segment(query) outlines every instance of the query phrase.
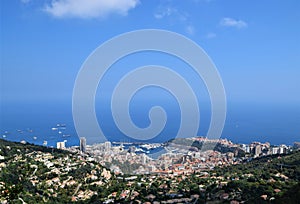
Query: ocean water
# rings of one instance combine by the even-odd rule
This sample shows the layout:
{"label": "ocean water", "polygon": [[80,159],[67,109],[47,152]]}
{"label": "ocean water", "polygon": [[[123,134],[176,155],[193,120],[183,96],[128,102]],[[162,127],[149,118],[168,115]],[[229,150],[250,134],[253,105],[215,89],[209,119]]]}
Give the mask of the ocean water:
{"label": "ocean water", "polygon": [[[66,146],[79,145],[79,139],[73,124],[71,103],[48,103],[37,102],[33,103],[25,102],[15,102],[13,103],[1,102],[0,128],[1,138],[13,141],[19,141],[24,140],[31,143],[42,145],[45,139],[48,143],[48,146],[56,146],[56,142],[66,140]],[[300,109],[299,105],[292,105],[288,106],[278,105],[273,105],[233,104],[229,103],[228,106],[226,123],[223,131],[222,138],[226,138],[236,143],[249,143],[253,141],[268,142],[272,144],[292,144],[296,141],[300,141]],[[147,142],[162,142],[174,138],[179,127],[180,121],[180,114],[178,110],[176,112],[176,106],[171,106],[165,109],[169,118],[166,127],[160,135]],[[98,121],[101,121],[101,126],[108,140],[112,141],[131,142],[137,141],[121,133],[110,119],[105,120],[105,114],[101,116],[100,109],[96,108],[98,116]],[[133,120],[139,127],[146,127],[149,122],[147,115],[148,106],[147,108],[133,111]],[[200,129],[197,135],[204,136],[209,126],[210,118],[209,110],[204,109],[201,113],[201,118]],[[57,127],[58,124],[65,124],[65,127]],[[56,127],[59,129],[51,130]]]}

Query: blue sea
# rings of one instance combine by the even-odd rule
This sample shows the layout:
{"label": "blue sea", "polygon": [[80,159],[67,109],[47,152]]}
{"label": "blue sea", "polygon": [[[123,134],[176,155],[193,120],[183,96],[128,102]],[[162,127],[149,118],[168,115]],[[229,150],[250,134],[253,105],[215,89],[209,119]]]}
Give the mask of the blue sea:
{"label": "blue sea", "polygon": [[[73,123],[71,101],[68,103],[32,102],[15,102],[11,103],[5,102],[1,102],[0,129],[1,134],[0,137],[7,140],[18,141],[24,140],[30,143],[41,145],[46,140],[48,146],[56,146],[56,142],[66,140],[66,146],[70,146],[79,145],[79,140]],[[291,145],[296,141],[300,141],[300,105],[294,105],[287,106],[266,104],[262,105],[247,103],[228,103],[227,117],[225,126],[223,131],[222,138],[226,138],[236,143],[251,143],[252,141],[269,142],[276,145],[283,144],[287,144]],[[162,142],[174,138],[178,129],[180,120],[180,114],[174,110],[166,110],[169,117],[165,130],[158,136],[147,142]],[[111,121],[105,122],[98,109],[96,109],[101,126],[108,140],[119,142],[135,142],[137,141],[122,134]],[[210,119],[209,109],[201,111],[201,119],[200,128],[198,135],[202,136],[205,135],[209,125]],[[139,126],[147,126],[149,120],[145,110],[138,110],[133,116],[133,121]]]}

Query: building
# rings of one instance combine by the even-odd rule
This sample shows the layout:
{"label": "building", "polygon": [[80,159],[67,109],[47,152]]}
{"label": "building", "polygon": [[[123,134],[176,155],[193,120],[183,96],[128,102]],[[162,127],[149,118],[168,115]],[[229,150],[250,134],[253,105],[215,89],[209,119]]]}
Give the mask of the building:
{"label": "building", "polygon": [[84,137],[80,137],[80,150],[81,152],[85,152],[86,150],[86,138]]}
{"label": "building", "polygon": [[254,150],[255,156],[259,156],[262,152],[262,148],[261,145],[256,145]]}
{"label": "building", "polygon": [[242,149],[247,153],[251,153],[250,146],[245,144],[242,144]]}
{"label": "building", "polygon": [[272,154],[278,154],[279,152],[279,147],[273,147],[272,150]]}
{"label": "building", "polygon": [[280,145],[279,150],[279,154],[283,154],[287,153],[287,146],[285,145]]}
{"label": "building", "polygon": [[300,149],[300,142],[294,142],[294,148],[296,149]]}
{"label": "building", "polygon": [[142,153],[144,154],[141,154],[142,164],[146,164],[147,162],[147,158],[146,154]]}
{"label": "building", "polygon": [[57,149],[64,149],[65,147],[65,141],[61,142],[57,142]]}
{"label": "building", "polygon": [[44,139],[43,146],[47,146],[47,141],[45,140]]}
{"label": "building", "polygon": [[105,150],[105,152],[109,152],[111,149],[111,142],[110,141],[106,141],[104,144]]}
{"label": "building", "polygon": [[128,150],[129,153],[135,153],[136,149],[136,147],[134,146],[130,146]]}

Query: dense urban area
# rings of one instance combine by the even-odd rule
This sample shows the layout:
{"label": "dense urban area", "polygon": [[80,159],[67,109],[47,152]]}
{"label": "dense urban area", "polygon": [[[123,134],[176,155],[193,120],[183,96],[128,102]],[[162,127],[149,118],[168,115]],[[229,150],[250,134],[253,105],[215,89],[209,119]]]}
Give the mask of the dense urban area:
{"label": "dense urban area", "polygon": [[[275,146],[268,143],[235,144],[225,139],[215,140],[209,140],[203,137],[174,139],[163,144],[126,144],[130,147],[125,149],[124,144],[114,144],[107,142],[102,144],[86,145],[86,138],[80,138],[80,146],[67,148],[61,143],[57,143],[57,148],[52,148],[25,143],[19,143],[0,140],[0,203],[7,203],[109,203],[214,203],[297,203],[300,198],[300,144],[295,142],[294,146],[281,145]],[[166,153],[161,153],[157,158],[153,158],[149,151],[158,148],[167,149]]]}

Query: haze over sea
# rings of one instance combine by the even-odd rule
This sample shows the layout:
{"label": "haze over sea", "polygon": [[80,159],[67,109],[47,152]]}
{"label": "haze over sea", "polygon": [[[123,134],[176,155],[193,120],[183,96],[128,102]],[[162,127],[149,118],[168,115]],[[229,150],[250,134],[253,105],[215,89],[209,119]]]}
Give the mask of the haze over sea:
{"label": "haze over sea", "polygon": [[[1,103],[1,122],[0,124],[1,136],[6,135],[5,139],[15,141],[19,141],[24,140],[31,143],[42,145],[44,140],[48,140],[48,146],[56,146],[56,142],[60,141],[67,140],[66,146],[78,145],[79,141],[73,124],[71,104],[63,103]],[[229,103],[226,122],[222,137],[231,140],[236,143],[249,143],[254,141],[269,142],[272,144],[291,144],[295,141],[299,141],[300,135],[300,112],[299,105],[282,106],[278,105],[265,105],[245,104],[241,105]],[[179,114],[171,114],[165,128],[161,134],[147,142],[162,142],[174,138],[178,129]],[[98,120],[105,133],[110,141],[135,142],[132,138],[125,137],[114,125],[100,120],[98,116]],[[198,135],[205,135],[210,120],[209,111],[202,111],[201,114],[200,130]],[[147,115],[137,114],[133,114],[133,120],[138,126],[143,127],[148,124]],[[59,124],[66,124],[66,129],[62,129],[59,135],[58,130],[54,131],[50,128],[56,127]],[[143,113],[142,109],[136,112]],[[7,135],[5,131],[9,132]]]}

